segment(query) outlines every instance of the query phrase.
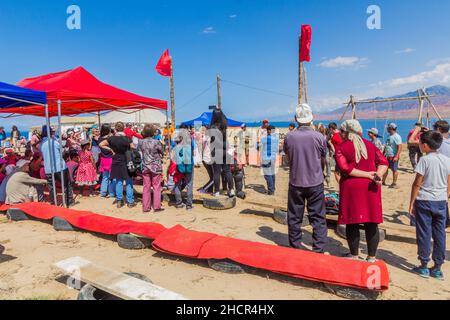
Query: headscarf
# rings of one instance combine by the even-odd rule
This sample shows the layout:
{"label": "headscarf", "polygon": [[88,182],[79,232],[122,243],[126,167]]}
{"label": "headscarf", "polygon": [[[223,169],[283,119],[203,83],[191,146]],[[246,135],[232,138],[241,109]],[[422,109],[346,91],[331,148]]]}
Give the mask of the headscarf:
{"label": "headscarf", "polygon": [[363,130],[358,120],[347,120],[341,125],[341,129],[346,132],[348,132],[348,139],[353,143],[355,150],[355,155],[356,163],[360,162],[361,158],[368,159],[367,149],[365,144],[361,136]]}

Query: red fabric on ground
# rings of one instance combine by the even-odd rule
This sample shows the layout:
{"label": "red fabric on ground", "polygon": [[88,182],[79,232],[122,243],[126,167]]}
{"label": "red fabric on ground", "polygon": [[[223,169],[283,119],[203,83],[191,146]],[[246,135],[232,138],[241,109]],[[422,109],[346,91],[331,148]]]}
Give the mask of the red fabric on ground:
{"label": "red fabric on ground", "polygon": [[[57,207],[41,203],[29,203],[15,206],[32,217],[47,220],[57,217],[63,218],[74,226],[87,231],[109,234],[132,233],[154,239],[153,246],[156,250],[179,256],[201,259],[229,259],[245,265],[303,279],[365,289],[375,285],[382,290],[387,290],[389,286],[389,274],[386,264],[382,261],[373,264],[314,253],[313,252],[242,240],[219,236],[215,234],[188,230],[181,226],[176,226],[170,229],[156,223],[135,222],[101,215],[86,211],[79,211]],[[12,206],[2,205],[0,211],[5,211]],[[372,278],[379,281],[374,282]]]}

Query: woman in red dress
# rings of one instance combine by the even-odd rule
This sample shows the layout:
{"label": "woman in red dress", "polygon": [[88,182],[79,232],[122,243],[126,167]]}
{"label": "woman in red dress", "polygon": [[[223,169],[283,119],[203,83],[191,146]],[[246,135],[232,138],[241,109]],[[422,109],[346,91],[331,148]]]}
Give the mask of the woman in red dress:
{"label": "woman in red dress", "polygon": [[346,234],[348,243],[350,250],[348,257],[355,259],[359,259],[360,225],[364,225],[366,235],[368,250],[368,262],[375,262],[376,253],[378,248],[379,240],[379,234],[378,225],[383,222],[381,191],[381,179],[388,168],[388,164],[387,160],[377,147],[372,143],[362,138],[362,128],[360,124],[357,120],[348,120],[343,123],[341,127],[341,134],[344,141],[336,150],[336,161],[342,173],[342,177],[340,181],[340,200],[339,225],[346,225]]}

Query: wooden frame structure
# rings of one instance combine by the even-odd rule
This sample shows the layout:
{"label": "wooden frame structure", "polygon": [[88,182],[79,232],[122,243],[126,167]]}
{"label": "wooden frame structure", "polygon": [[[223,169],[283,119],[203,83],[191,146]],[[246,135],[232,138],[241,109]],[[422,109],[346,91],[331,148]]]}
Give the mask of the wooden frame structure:
{"label": "wooden frame structure", "polygon": [[[349,102],[343,104],[347,106],[346,107],[339,121],[342,122],[351,106],[351,119],[357,119],[357,104],[379,103],[388,102],[406,101],[419,100],[419,109],[418,122],[423,123],[424,113],[424,101],[427,101],[441,121],[443,119],[436,107],[431,101],[431,97],[435,97],[427,93],[425,88],[421,88],[417,90],[417,97],[393,98],[363,100],[359,101],[351,94]],[[430,113],[428,108],[426,115],[427,122],[429,126]]]}

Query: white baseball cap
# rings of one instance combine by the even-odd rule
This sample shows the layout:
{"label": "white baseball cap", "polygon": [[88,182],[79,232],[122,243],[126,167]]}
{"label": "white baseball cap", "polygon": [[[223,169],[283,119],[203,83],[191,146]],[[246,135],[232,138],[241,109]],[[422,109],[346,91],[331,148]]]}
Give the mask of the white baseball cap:
{"label": "white baseball cap", "polygon": [[296,114],[296,121],[300,124],[308,124],[312,122],[314,118],[313,115],[311,107],[308,104],[304,103],[297,107]]}
{"label": "white baseball cap", "polygon": [[16,167],[15,165],[9,165],[5,168],[5,172],[8,177],[10,175],[15,171]]}
{"label": "white baseball cap", "polygon": [[373,134],[377,136],[379,135],[379,130],[375,128],[372,128],[368,130],[368,132]]}

